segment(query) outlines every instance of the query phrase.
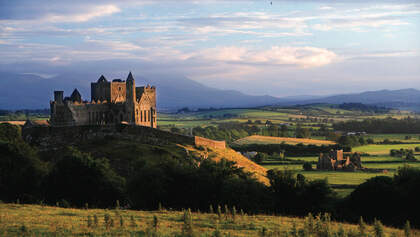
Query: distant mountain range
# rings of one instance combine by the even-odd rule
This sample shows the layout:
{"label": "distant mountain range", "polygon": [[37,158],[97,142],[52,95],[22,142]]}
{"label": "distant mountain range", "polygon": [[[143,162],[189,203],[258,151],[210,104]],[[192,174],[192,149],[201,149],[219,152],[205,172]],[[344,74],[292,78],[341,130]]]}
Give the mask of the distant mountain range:
{"label": "distant mountain range", "polygon": [[[288,105],[322,103],[338,104],[345,103],[362,103],[394,108],[407,109],[420,111],[420,91],[415,89],[389,90],[372,91],[354,94],[348,94],[329,96],[324,97],[307,95],[305,96],[295,96],[280,98],[269,96],[253,96],[232,90],[222,90],[208,87],[185,77],[164,75],[143,77],[134,75],[137,86],[148,84],[155,85],[158,89],[157,103],[160,110],[175,110],[183,107],[196,108],[225,108],[254,107],[268,105]],[[81,93],[84,100],[90,100],[90,82],[96,81],[100,76],[95,74],[82,74],[60,75],[50,78],[44,78],[37,75],[0,72],[0,109],[32,109],[49,108],[49,102],[53,97],[53,90],[64,90],[66,95],[70,95],[74,88],[78,88]]]}
{"label": "distant mountain range", "polygon": [[289,103],[293,104],[301,104],[324,103],[334,104],[351,103],[360,103],[380,106],[382,107],[404,109],[411,110],[420,111],[420,91],[415,89],[409,88],[411,89],[391,90],[386,90],[370,91],[359,93],[349,94],[337,95],[314,99],[298,101],[293,101]]}

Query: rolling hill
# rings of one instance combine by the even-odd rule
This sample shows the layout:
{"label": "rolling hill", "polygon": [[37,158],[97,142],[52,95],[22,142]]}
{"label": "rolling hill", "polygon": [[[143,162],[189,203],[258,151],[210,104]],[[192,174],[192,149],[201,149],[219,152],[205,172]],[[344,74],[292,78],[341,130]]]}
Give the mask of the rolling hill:
{"label": "rolling hill", "polygon": [[330,96],[322,98],[313,99],[301,101],[289,102],[295,104],[303,104],[326,103],[332,104],[353,103],[360,103],[374,105],[391,108],[404,109],[420,111],[420,91],[412,88],[407,89],[393,90],[384,90],[361,92],[363,93],[346,94]]}

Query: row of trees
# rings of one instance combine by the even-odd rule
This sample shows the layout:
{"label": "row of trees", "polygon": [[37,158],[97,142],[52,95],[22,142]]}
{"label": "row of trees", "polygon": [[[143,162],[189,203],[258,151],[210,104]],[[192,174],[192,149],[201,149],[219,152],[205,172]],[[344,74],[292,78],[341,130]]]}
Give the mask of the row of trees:
{"label": "row of trees", "polygon": [[236,146],[238,145],[232,145],[231,147],[236,150],[242,152],[251,152],[253,151],[270,154],[270,155],[278,153],[282,153],[285,157],[308,156],[317,156],[321,153],[325,153],[332,150],[343,149],[346,151],[350,151],[348,147],[343,147],[340,145],[323,145],[319,146],[315,145],[306,145],[302,144],[292,145],[283,143],[281,144],[251,144]]}
{"label": "row of trees", "polygon": [[[265,125],[253,125],[254,123],[248,123],[250,122],[243,123],[235,122],[225,123],[221,123],[217,126],[198,127],[194,127],[192,131],[192,135],[200,136],[212,139],[219,140],[226,140],[227,142],[231,142],[244,137],[254,135],[256,134],[266,136],[282,137],[286,137],[309,138],[312,134],[322,136],[327,132],[327,128],[322,125],[320,130],[316,131],[310,128],[303,127],[300,123],[297,124],[295,129],[291,129],[288,125],[276,125],[268,121],[267,121]],[[177,128],[172,128],[171,131],[177,133],[188,134],[188,131]]]}
{"label": "row of trees", "polygon": [[333,124],[333,128],[337,131],[354,132],[380,133],[420,133],[420,119],[413,118],[409,117],[402,119],[389,118],[383,119],[366,119],[362,121],[352,121],[340,122]]}

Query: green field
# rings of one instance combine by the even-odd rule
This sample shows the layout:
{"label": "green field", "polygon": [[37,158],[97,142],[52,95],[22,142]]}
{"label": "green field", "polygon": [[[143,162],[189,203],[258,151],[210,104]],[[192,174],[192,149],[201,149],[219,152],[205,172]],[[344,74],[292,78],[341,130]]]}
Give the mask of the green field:
{"label": "green field", "polygon": [[[420,134],[369,134],[364,136],[365,139],[371,138],[375,141],[373,142],[381,142],[385,139],[388,139],[392,141],[398,141],[406,143],[410,143],[411,142],[420,143]],[[409,135],[410,139],[405,139],[407,135],[408,137]]]}
{"label": "green field", "polygon": [[358,185],[373,177],[380,176],[391,176],[394,174],[392,173],[386,173],[388,174],[381,173],[377,173],[355,172],[348,172],[334,171],[336,172],[328,171],[300,171],[298,172],[302,174],[306,177],[312,179],[323,179],[327,178],[329,183],[335,185]]}
{"label": "green field", "polygon": [[398,149],[398,150],[402,148],[403,149],[415,149],[415,147],[420,147],[420,144],[379,144],[381,145],[375,144],[371,144],[373,145],[368,145],[356,147],[351,151],[356,152],[362,152],[372,154],[389,154],[390,150],[393,149]]}
{"label": "green field", "polygon": [[[383,173],[379,173],[357,172],[328,171],[304,171],[301,164],[289,164],[287,165],[264,165],[262,166],[268,169],[286,169],[295,171],[298,173],[302,174],[306,177],[313,180],[316,179],[323,179],[327,178],[329,183],[335,185],[341,185],[345,184],[350,185],[358,185],[366,181],[367,179],[378,176],[393,176],[394,172]],[[385,168],[395,169],[404,164],[392,164],[388,167],[382,167]],[[420,163],[415,163],[416,167],[420,167]],[[376,165],[380,166],[383,164],[374,164]],[[316,167],[316,165],[313,165],[314,170]],[[368,167],[371,168],[380,168],[378,167]]]}
{"label": "green field", "polygon": [[400,167],[404,166],[406,164],[410,166],[411,167],[420,168],[420,162],[408,162],[404,163],[366,163],[362,165],[367,168],[381,169],[385,169],[396,170]]}

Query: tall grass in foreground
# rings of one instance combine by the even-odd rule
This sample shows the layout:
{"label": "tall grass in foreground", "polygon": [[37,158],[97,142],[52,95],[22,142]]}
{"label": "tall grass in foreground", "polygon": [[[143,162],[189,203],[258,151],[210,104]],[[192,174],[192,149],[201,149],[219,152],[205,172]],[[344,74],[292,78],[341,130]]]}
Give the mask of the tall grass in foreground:
{"label": "tall grass in foreground", "polygon": [[393,236],[419,236],[420,232],[411,229],[408,222],[403,230],[384,227],[380,221],[376,220],[373,226],[367,225],[361,217],[358,225],[333,222],[329,214],[319,214],[315,215],[309,214],[304,218],[299,218],[259,215],[248,215],[242,211],[238,213],[235,207],[230,207],[223,205],[224,211],[219,204],[216,213],[205,213],[193,212],[189,209],[182,212],[161,210],[157,211],[133,211],[118,209],[109,210],[99,209],[77,209],[41,206],[35,205],[0,204],[0,236],[129,236],[187,236],[192,237],[197,236],[271,236],[304,237],[308,236],[317,237],[355,237],[370,236],[374,237]]}

